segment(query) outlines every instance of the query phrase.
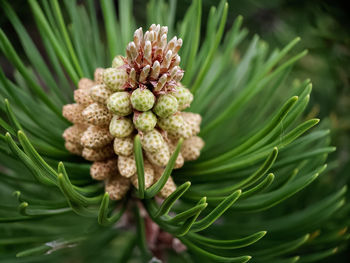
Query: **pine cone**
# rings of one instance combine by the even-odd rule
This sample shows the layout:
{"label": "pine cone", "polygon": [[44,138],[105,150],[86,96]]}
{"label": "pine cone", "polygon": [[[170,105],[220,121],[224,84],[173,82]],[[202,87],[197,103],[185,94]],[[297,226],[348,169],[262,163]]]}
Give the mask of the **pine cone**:
{"label": "pine cone", "polygon": [[[167,43],[167,27],[152,25],[144,35],[141,28],[135,31],[133,42],[129,43],[126,50],[127,57],[117,56],[113,59],[111,67],[106,69],[96,68],[93,81],[83,77],[79,82],[78,88],[74,93],[75,104],[65,105],[63,109],[63,116],[74,124],[65,131],[63,136],[66,141],[66,148],[72,153],[81,156],[90,161],[94,162],[89,171],[93,179],[106,181],[106,190],[110,191],[110,199],[120,200],[129,188],[130,180],[134,186],[138,188],[138,180],[136,172],[136,165],[133,153],[133,145],[134,136],[139,132],[144,155],[145,187],[149,187],[159,179],[155,174],[154,170],[161,171],[167,164],[171,155],[175,150],[179,138],[186,139],[175,163],[175,169],[182,167],[185,160],[193,160],[199,157],[200,150],[203,146],[199,137],[192,137],[199,133],[201,118],[199,114],[180,111],[189,107],[193,99],[192,93],[179,82],[183,76],[183,71],[179,66],[180,58],[177,53],[182,44],[182,40],[175,37]],[[160,195],[166,197],[177,188],[170,177]]]}

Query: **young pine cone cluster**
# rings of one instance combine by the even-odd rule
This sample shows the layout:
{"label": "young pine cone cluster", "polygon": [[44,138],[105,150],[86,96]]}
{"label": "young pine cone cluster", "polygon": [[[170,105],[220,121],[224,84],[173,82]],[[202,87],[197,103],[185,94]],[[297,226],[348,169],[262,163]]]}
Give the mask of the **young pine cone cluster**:
{"label": "young pine cone cluster", "polygon": [[[137,29],[134,34],[134,41],[129,43],[126,50],[126,57],[118,56],[113,59],[112,67],[104,69],[100,68],[96,69],[93,80],[84,78],[79,81],[78,88],[74,92],[74,99],[76,103],[65,105],[63,109],[63,116],[74,124],[64,131],[65,146],[67,150],[88,160],[93,162],[90,171],[92,178],[105,181],[105,187],[111,199],[119,200],[127,193],[132,183],[137,189],[138,183],[133,149],[134,137],[136,133],[140,135],[144,156],[145,187],[149,187],[159,179],[173,152],[180,138],[185,139],[175,164],[175,169],[182,167],[185,161],[197,159],[204,144],[203,140],[197,136],[200,130],[201,117],[198,113],[180,112],[189,107],[193,99],[192,93],[179,82],[183,76],[183,70],[179,67],[180,57],[177,53],[182,44],[182,40],[175,37],[167,43],[167,28],[159,25],[153,25],[143,35],[142,28]],[[169,179],[159,195],[165,199],[177,188],[170,176]]]}

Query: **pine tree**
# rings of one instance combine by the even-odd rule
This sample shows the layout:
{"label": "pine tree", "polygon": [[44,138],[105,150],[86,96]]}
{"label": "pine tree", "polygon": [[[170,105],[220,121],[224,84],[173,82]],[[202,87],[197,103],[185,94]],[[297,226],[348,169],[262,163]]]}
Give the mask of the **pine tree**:
{"label": "pine tree", "polygon": [[[17,34],[24,55],[20,56],[3,31],[0,31],[0,50],[15,70],[12,79],[0,71],[1,117],[0,121],[1,195],[3,201],[0,207],[1,239],[0,260],[4,262],[64,262],[69,260],[84,262],[158,262],[156,257],[178,262],[317,262],[346,246],[349,205],[345,203],[346,186],[335,187],[329,174],[332,167],[326,167],[327,155],[336,149],[330,145],[328,126],[305,114],[312,88],[311,80],[290,80],[288,76],[294,65],[307,51],[292,55],[292,49],[301,40],[297,37],[281,50],[269,50],[268,44],[256,36],[248,40],[248,31],[242,27],[242,17],[238,17],[225,33],[228,5],[224,0],[216,7],[211,8],[207,18],[203,19],[200,0],[193,1],[182,21],[175,21],[176,1],[151,0],[147,6],[147,23],[166,25],[170,36],[179,36],[184,42],[179,52],[184,73],[182,83],[195,96],[189,110],[203,117],[200,135],[206,143],[198,159],[177,170],[173,170],[181,145],[181,139],[159,179],[151,188],[144,188],[146,170],[140,137],[134,136],[134,151],[138,183],[122,200],[112,201],[101,182],[90,178],[90,162],[67,151],[62,134],[72,124],[62,116],[62,106],[73,102],[73,92],[82,78],[92,79],[96,68],[109,67],[116,55],[125,55],[125,48],[132,39],[137,23],[132,14],[132,1],[118,1],[118,14],[113,1],[103,0],[98,3],[102,10],[103,22],[98,21],[96,2],[90,0],[78,5],[76,1],[28,1],[45,50],[39,50],[9,3],[3,0],[1,7]],[[171,176],[178,187],[171,195],[160,202],[156,197]],[[201,20],[207,20],[205,33],[201,32]]]}

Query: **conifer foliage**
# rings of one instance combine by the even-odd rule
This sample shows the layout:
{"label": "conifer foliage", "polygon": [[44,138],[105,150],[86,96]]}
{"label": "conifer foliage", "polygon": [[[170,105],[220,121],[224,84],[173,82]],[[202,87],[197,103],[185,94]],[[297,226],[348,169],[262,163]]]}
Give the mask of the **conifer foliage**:
{"label": "conifer foliage", "polygon": [[[157,63],[150,56],[149,49],[158,38],[147,37],[143,55],[149,63],[138,69],[138,40],[141,36],[138,21],[132,14],[132,1],[119,1],[103,0],[97,2],[90,0],[79,3],[75,0],[28,1],[44,48],[41,52],[8,1],[1,0],[2,12],[12,24],[23,52],[17,52],[4,32],[0,30],[0,52],[15,69],[11,77],[0,71],[1,125],[0,146],[0,193],[2,201],[0,208],[0,262],[64,262],[70,260],[82,262],[158,262],[156,258],[171,262],[317,262],[344,248],[349,237],[347,231],[349,206],[345,201],[346,186],[333,187],[328,175],[332,167],[327,167],[327,155],[336,149],[329,145],[329,130],[306,112],[312,88],[311,80],[290,80],[288,76],[294,64],[308,52],[295,53],[291,51],[301,39],[297,38],[281,49],[271,50],[257,35],[249,39],[247,30],[242,27],[242,17],[237,17],[233,25],[226,25],[229,5],[223,0],[203,18],[201,0],[194,0],[181,21],[175,21],[176,1],[150,0],[147,5],[147,29],[153,24],[166,26],[173,47],[165,52],[163,63]],[[147,133],[157,133],[153,125],[172,132],[171,116],[179,116],[187,123],[196,122],[202,115],[201,128],[193,126],[198,136],[177,135],[187,129],[175,131],[176,142],[168,145],[169,157],[161,169],[154,169],[151,145],[144,141]],[[119,159],[97,158],[96,149],[111,146],[98,154],[107,156],[117,154]],[[180,152],[187,161],[181,168],[176,166]],[[144,81],[153,72],[160,72],[149,84]],[[116,167],[131,176],[107,176],[117,173]],[[114,82],[116,76],[126,81],[127,87]],[[89,86],[89,97],[81,90],[76,86]],[[112,123],[110,127],[95,128],[106,121]],[[78,123],[86,118],[92,126]],[[102,10],[103,21],[99,21],[98,10]],[[200,31],[202,20],[206,23],[204,32]],[[101,181],[109,177],[106,189]],[[169,180],[173,180],[173,188],[166,187]],[[126,71],[115,70],[126,64]],[[132,90],[129,105],[130,92],[124,93],[125,88]],[[104,118],[94,118],[96,111]],[[134,127],[143,134],[137,136]],[[182,114],[174,112],[175,105]],[[110,68],[103,72],[96,68]],[[123,56],[122,65],[117,55]],[[124,187],[131,182],[135,187]],[[125,118],[132,113],[138,116]],[[157,180],[149,183],[152,176]],[[129,162],[133,163],[131,172]]]}

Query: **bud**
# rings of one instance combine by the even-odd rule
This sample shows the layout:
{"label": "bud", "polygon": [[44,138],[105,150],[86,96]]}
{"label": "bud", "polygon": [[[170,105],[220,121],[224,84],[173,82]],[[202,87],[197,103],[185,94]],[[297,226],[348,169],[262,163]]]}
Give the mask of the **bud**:
{"label": "bud", "polygon": [[118,175],[115,175],[108,178],[105,185],[105,191],[109,193],[110,199],[115,200],[119,200],[123,198],[128,191],[130,187],[130,180],[122,176]]}
{"label": "bud", "polygon": [[109,126],[109,130],[112,135],[116,137],[121,138],[127,137],[133,132],[134,128],[132,121],[129,119],[124,117],[114,116],[111,121]]}
{"label": "bud", "polygon": [[157,79],[159,75],[160,69],[160,65],[159,61],[156,60],[153,64],[152,66],[151,73],[151,78],[153,79]]}
{"label": "bud", "polygon": [[128,156],[132,154],[133,152],[133,141],[130,137],[124,138],[120,138],[116,137],[114,140],[113,146],[115,154],[123,156]]}
{"label": "bud", "polygon": [[145,151],[146,156],[149,161],[154,165],[162,167],[165,167],[167,164],[170,158],[169,148],[168,147],[166,143],[164,143],[160,149],[159,149],[155,152]]}
{"label": "bud", "polygon": [[79,143],[69,142],[71,141],[66,141],[65,144],[65,148],[71,153],[77,155],[81,155],[83,150],[83,148]]}
{"label": "bud", "polygon": [[[178,155],[177,160],[176,158],[174,169],[178,169],[182,167],[184,164],[184,159],[181,153],[181,151]],[[170,141],[169,141],[168,145],[170,154],[171,155],[173,154],[176,148],[177,144],[177,143],[175,144]]]}
{"label": "bud", "polygon": [[131,96],[131,101],[133,108],[139,111],[147,111],[151,109],[152,109],[153,106],[155,101],[155,97],[151,91],[147,89],[143,89],[137,88],[139,89],[134,90]]}
{"label": "bud", "polygon": [[83,78],[79,80],[78,85],[78,89],[88,89],[92,87],[94,85],[95,85],[94,81],[87,78]]}
{"label": "bud", "polygon": [[172,91],[170,94],[174,96],[177,100],[179,105],[178,110],[183,110],[190,106],[191,103],[193,99],[193,96],[191,92],[186,88],[182,86],[177,86],[175,91]]}
{"label": "bud", "polygon": [[123,87],[126,82],[128,79],[128,75],[125,69],[108,68],[104,70],[103,77],[103,83],[110,89],[114,91],[123,91]]}
{"label": "bud", "polygon": [[129,93],[124,91],[125,92],[117,92],[112,94],[107,100],[107,105],[108,109],[119,116],[124,116],[128,115],[132,113],[132,106],[130,100],[130,95]]}
{"label": "bud", "polygon": [[75,102],[80,103],[78,104],[86,105],[86,106],[94,102],[90,96],[90,88],[86,88],[84,89],[78,89],[74,90],[74,98]]}
{"label": "bud", "polygon": [[141,136],[141,143],[144,150],[151,152],[156,152],[165,144],[164,140],[162,136],[158,131],[154,129],[154,130],[151,131],[146,133]]}
{"label": "bud", "polygon": [[150,69],[150,65],[146,65],[142,70],[140,74],[139,81],[139,82],[144,83],[148,77],[149,75]]}
{"label": "bud", "polygon": [[151,112],[153,111],[148,111],[138,114],[134,114],[133,121],[134,124],[136,128],[137,129],[143,132],[148,132],[153,130],[156,125],[157,121],[157,117]]}
{"label": "bud", "polygon": [[159,96],[153,110],[158,116],[162,118],[166,118],[178,111],[178,104],[177,99],[173,96],[169,94],[166,95],[163,95]]}
{"label": "bud", "polygon": [[192,129],[190,125],[186,122],[184,120],[182,127],[180,129],[176,130],[172,130],[168,131],[170,135],[176,138],[182,138],[187,139],[193,136]]}
{"label": "bud", "polygon": [[102,84],[103,82],[103,78],[104,70],[106,69],[102,68],[97,68],[94,73],[94,80],[96,84]]}
{"label": "bud", "polygon": [[96,126],[90,125],[83,134],[80,142],[82,146],[90,148],[99,148],[103,147],[108,144],[113,140],[113,136],[110,134],[108,129]]}
{"label": "bud", "polygon": [[108,89],[107,88],[105,84],[100,84],[93,86],[90,90],[90,96],[94,102],[100,103],[102,104],[106,104],[106,101],[108,98],[112,93],[112,91]]}
{"label": "bud", "polygon": [[[171,176],[170,176],[164,186],[158,194],[158,196],[164,199],[168,197],[176,190],[176,186]],[[164,170],[164,168],[155,167],[155,182],[159,180],[160,176],[161,177]]]}
{"label": "bud", "polygon": [[122,58],[122,56],[115,56],[112,62],[112,67],[114,68],[118,68],[124,65],[125,64]]}
{"label": "bud", "polygon": [[158,196],[165,199],[167,198],[176,190],[176,186],[172,178],[173,177],[169,177],[166,183],[159,193]]}
{"label": "bud", "polygon": [[109,123],[112,117],[112,115],[104,105],[96,103],[92,103],[94,104],[91,104],[83,110],[82,115],[87,123],[98,126],[107,126]]}
{"label": "bud", "polygon": [[75,124],[82,124],[86,122],[84,118],[83,117],[82,113],[85,107],[82,105],[75,103],[73,104],[68,104],[63,106],[62,115],[69,121]]}
{"label": "bud", "polygon": [[200,115],[195,113],[187,112],[182,112],[181,114],[185,122],[191,127],[192,133],[194,135],[198,134],[200,131],[200,124],[202,119]]}
{"label": "bud", "polygon": [[76,124],[74,125],[69,127],[64,131],[63,136],[64,140],[67,141],[77,144],[80,144],[80,142],[82,135],[86,129],[86,126],[84,125]]}
{"label": "bud", "polygon": [[182,127],[184,125],[184,121],[181,115],[179,114],[175,114],[165,118],[158,118],[158,122],[156,123],[160,126],[159,127],[166,131],[172,132],[174,133],[179,131]]}
{"label": "bud", "polygon": [[95,162],[91,165],[90,170],[90,174],[93,179],[98,180],[104,180],[111,176],[115,175],[118,173],[117,164],[117,158],[113,158],[108,160],[99,162]]}
{"label": "bud", "polygon": [[204,142],[201,138],[197,136],[194,136],[190,138],[185,140],[184,141],[181,149],[181,153],[182,155],[186,161],[191,160],[196,160],[200,155],[200,151],[204,146]]}
{"label": "bud", "polygon": [[[144,165],[144,169],[145,187],[146,189],[150,187],[153,183],[154,179],[154,170],[151,164],[146,160],[145,159]],[[135,174],[131,177],[131,181],[135,188],[138,189],[138,178],[137,174]]]}
{"label": "bud", "polygon": [[128,178],[132,176],[136,173],[136,163],[133,155],[127,157],[123,156],[119,156],[118,159],[118,165],[119,173],[123,176],[127,178]]}
{"label": "bud", "polygon": [[102,148],[94,149],[85,147],[82,152],[82,156],[87,160],[92,161],[102,161],[110,158],[114,156],[113,148],[112,145],[108,145]]}

